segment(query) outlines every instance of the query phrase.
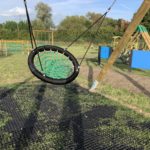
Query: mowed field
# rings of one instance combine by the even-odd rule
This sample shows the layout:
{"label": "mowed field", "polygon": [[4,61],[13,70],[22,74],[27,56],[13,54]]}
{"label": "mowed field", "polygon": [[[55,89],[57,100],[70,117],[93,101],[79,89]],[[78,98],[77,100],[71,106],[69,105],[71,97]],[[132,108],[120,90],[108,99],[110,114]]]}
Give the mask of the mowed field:
{"label": "mowed field", "polygon": [[[128,85],[122,86],[116,82],[109,82],[112,80],[117,81],[118,77],[119,77],[117,72],[128,75],[128,67],[121,64],[115,64],[110,73],[112,76],[107,76],[105,80],[99,85],[95,93],[90,93],[88,90],[97,74],[106,61],[103,61],[101,67],[97,65],[97,56],[98,46],[94,46],[90,50],[86,58],[81,67],[81,71],[77,79],[72,83],[62,86],[58,86],[44,83],[33,76],[28,68],[27,61],[27,55],[22,53],[17,53],[14,55],[10,55],[7,57],[0,57],[0,134],[0,150],[22,150],[27,149],[35,150],[48,149],[52,150],[91,149],[125,149],[150,150],[150,104],[149,89],[145,89],[148,85],[144,86],[140,85],[148,92],[140,92],[128,88]],[[69,49],[78,59],[80,61],[86,49],[87,44],[77,44]],[[149,81],[149,71],[143,71],[134,69],[130,75],[135,76],[141,79]],[[59,45],[65,47],[63,43]]]}

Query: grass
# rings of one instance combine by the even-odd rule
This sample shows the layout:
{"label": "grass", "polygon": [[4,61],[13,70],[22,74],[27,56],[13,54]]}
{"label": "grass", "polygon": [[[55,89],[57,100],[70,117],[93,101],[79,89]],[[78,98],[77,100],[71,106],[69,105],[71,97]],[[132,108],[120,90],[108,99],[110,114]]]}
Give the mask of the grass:
{"label": "grass", "polygon": [[[66,86],[53,86],[49,84],[42,84],[39,82],[35,82],[34,84],[28,83],[22,85],[12,94],[12,98],[13,102],[17,104],[15,107],[14,112],[18,109],[22,119],[25,118],[24,128],[20,133],[16,131],[16,139],[15,146],[11,148],[13,150],[16,146],[22,149],[28,145],[28,149],[35,149],[39,150],[47,147],[58,150],[64,150],[69,149],[68,145],[77,144],[83,146],[81,137],[84,133],[85,140],[84,138],[85,149],[87,144],[89,144],[93,147],[98,145],[104,148],[108,147],[122,147],[138,149],[142,148],[149,149],[149,144],[150,136],[149,127],[150,119],[145,118],[133,111],[122,106],[118,103],[111,100],[97,93],[91,94],[85,89],[80,86],[76,83],[73,83]],[[14,137],[10,132],[10,135],[2,130],[3,135],[8,136],[8,138],[4,138],[1,142],[6,143]],[[32,124],[35,128],[31,128],[29,133],[24,129],[28,127],[31,120],[32,120]],[[17,116],[15,116],[11,119],[17,120]],[[8,110],[7,114],[9,112],[12,116],[12,112]],[[92,138],[96,138],[94,144]],[[42,123],[42,126],[39,125]],[[19,137],[17,136],[19,133]]]}
{"label": "grass", "polygon": [[[27,63],[27,55],[21,54],[14,54],[16,55],[11,55],[5,58],[6,57],[1,58],[0,61],[1,78],[0,79],[0,87],[15,87],[16,84],[20,82],[23,82],[29,79],[30,83],[31,82],[37,81],[37,79],[33,77],[28,68]],[[101,92],[104,94],[107,94],[120,100],[127,103],[127,104],[131,104],[138,107],[144,111],[146,112],[150,112],[149,110],[150,104],[149,98],[147,97],[143,94],[132,93],[124,89],[114,88],[110,85],[109,85],[104,84],[99,87]],[[75,45],[75,47],[73,47],[71,52],[73,52],[75,56],[79,57],[78,58],[82,55],[84,50],[83,51],[84,46],[79,46]],[[78,79],[80,84],[84,86],[88,84],[88,80],[81,76]],[[89,52],[89,57],[94,58],[95,55],[96,55],[96,48],[94,48],[94,50]],[[97,67],[97,62],[95,62],[95,59],[92,60],[94,61],[89,61],[89,65],[93,67]],[[82,66],[86,66],[87,64],[88,63],[84,61]],[[117,68],[115,66],[115,69],[118,69],[123,71],[123,69]],[[80,53],[76,52],[79,48],[80,49]],[[106,61],[103,61],[103,65],[106,64]]]}
{"label": "grass", "polygon": [[[150,70],[144,70],[133,68],[131,69],[132,73],[144,76],[150,77]],[[129,67],[130,66],[119,63],[115,63],[114,65],[116,69],[118,69],[124,72],[128,72],[129,71]]]}
{"label": "grass", "polygon": [[[140,93],[139,94],[131,92],[126,89],[115,88],[108,84],[104,83],[100,84],[97,88],[96,92],[100,94],[104,95],[110,98],[111,99],[113,100],[111,101],[116,101],[122,105],[128,106],[128,105],[132,106],[136,108],[137,112],[144,114],[145,114],[145,117],[146,116],[150,117],[150,111],[149,109],[150,105],[150,101],[149,97],[145,96],[144,94]],[[87,88],[88,83],[86,79],[84,77],[80,77],[79,79],[78,77],[78,83],[81,83],[82,86],[86,88]],[[133,108],[131,107],[130,107],[131,109]],[[146,113],[147,113],[148,113],[147,116]]]}
{"label": "grass", "polygon": [[31,76],[31,75],[28,69],[27,64],[27,55],[19,54],[15,54],[17,55],[11,55],[5,58],[1,58],[0,61],[1,66],[0,64],[1,75],[0,82],[1,82],[0,85],[2,86],[6,84],[11,84],[19,82],[21,82],[30,76]]}
{"label": "grass", "polygon": [[[98,87],[97,93],[89,93],[87,89],[88,82],[86,78],[80,75],[74,82],[66,86],[53,86],[49,84],[46,84],[33,77],[28,68],[27,63],[27,56],[22,54],[14,54],[16,55],[11,55],[6,58],[2,57],[0,59],[0,68],[1,72],[0,83],[0,133],[0,149],[13,150],[16,148],[25,149],[27,145],[29,149],[38,150],[46,148],[60,150],[72,149],[68,146],[73,145],[74,147],[83,146],[88,149],[89,144],[91,147],[98,146],[103,149],[124,147],[127,149],[141,149],[150,150],[150,133],[149,129],[150,121],[150,117],[144,117],[139,113],[127,108],[125,104],[133,105],[145,112],[150,113],[150,103],[149,98],[142,94],[131,93],[131,92],[127,90],[114,88],[110,85],[104,83]],[[84,53],[85,45],[76,45],[70,49],[73,54],[80,59]],[[96,46],[92,51],[90,51],[87,57],[91,58],[96,58],[97,54]],[[94,59],[91,59],[94,61],[89,62],[92,67],[98,67]],[[22,129],[18,128],[13,122],[14,121],[25,128]],[[11,132],[11,126],[15,128],[15,131]],[[83,62],[83,66],[87,66],[87,62]],[[120,69],[123,71],[123,65]],[[104,65],[107,62],[103,62]],[[81,138],[83,135],[84,139]]]}

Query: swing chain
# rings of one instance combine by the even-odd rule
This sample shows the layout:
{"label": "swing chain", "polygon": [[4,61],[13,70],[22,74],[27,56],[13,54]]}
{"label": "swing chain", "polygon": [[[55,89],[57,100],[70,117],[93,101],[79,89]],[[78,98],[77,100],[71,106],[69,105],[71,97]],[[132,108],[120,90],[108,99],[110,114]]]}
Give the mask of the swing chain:
{"label": "swing chain", "polygon": [[[74,40],[67,46],[68,47],[64,49],[68,49],[70,47],[76,42],[85,34],[94,26],[98,23],[99,23],[98,29],[97,29],[95,34],[97,35],[99,30],[101,27],[107,15],[110,11],[116,2],[118,0],[114,0],[110,7],[107,9],[107,11],[94,22],[93,23],[92,25],[91,25],[83,32]],[[88,47],[87,48],[87,49],[84,55],[79,64],[80,65],[81,65],[83,61],[85,58],[85,57],[87,54],[94,40],[94,37],[93,37],[90,42]]]}

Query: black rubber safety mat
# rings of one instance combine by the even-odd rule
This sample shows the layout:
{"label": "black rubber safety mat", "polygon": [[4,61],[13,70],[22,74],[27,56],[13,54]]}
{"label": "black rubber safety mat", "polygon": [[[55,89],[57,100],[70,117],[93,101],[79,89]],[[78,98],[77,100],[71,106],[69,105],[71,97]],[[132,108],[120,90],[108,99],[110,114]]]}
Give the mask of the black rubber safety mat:
{"label": "black rubber safety mat", "polygon": [[150,150],[150,120],[146,119],[132,111],[121,106],[98,94],[92,94],[78,85],[74,83],[64,86],[56,86],[39,82],[33,83],[24,83],[16,85],[13,89],[8,89],[4,88],[0,89],[0,150],[143,150]]}

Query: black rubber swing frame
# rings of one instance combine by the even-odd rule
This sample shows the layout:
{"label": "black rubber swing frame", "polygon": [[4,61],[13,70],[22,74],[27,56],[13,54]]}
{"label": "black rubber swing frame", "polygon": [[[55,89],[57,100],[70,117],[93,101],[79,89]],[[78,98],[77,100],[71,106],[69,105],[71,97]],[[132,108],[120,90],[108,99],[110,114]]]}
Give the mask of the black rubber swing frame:
{"label": "black rubber swing frame", "polygon": [[[51,45],[43,45],[45,46],[40,46],[31,51],[31,52],[28,57],[28,65],[30,69],[33,74],[34,75],[38,78],[45,82],[57,85],[62,85],[67,84],[71,82],[78,76],[80,69],[78,62],[74,56],[68,51],[60,47],[55,46]],[[39,54],[40,52],[44,52],[42,51],[52,51],[63,54],[64,55],[71,61],[74,67],[74,73],[73,71],[72,75],[65,79],[57,79],[51,78],[47,76],[43,73],[38,70],[35,66],[34,64],[34,60],[35,56]]]}

